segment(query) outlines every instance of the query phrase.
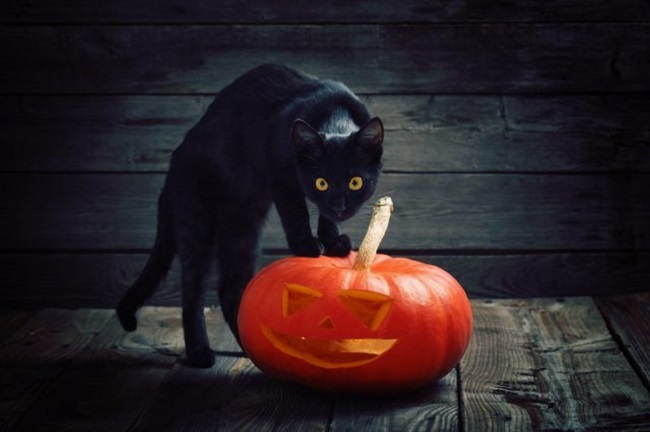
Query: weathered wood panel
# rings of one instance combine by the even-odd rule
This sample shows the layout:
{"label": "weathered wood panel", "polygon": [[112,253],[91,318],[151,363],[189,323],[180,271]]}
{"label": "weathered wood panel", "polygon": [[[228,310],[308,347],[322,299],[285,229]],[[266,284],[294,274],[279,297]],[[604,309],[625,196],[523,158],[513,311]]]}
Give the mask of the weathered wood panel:
{"label": "weathered wood panel", "polygon": [[[456,277],[471,297],[501,297],[510,298],[546,296],[550,297],[619,294],[647,291],[650,284],[650,252],[637,252],[577,253],[573,252],[489,255],[485,254],[463,255],[461,250],[454,254],[442,255],[406,255],[410,258],[444,268]],[[4,308],[31,309],[38,307],[102,307],[113,308],[144,267],[147,255],[143,253],[106,253],[0,254],[3,270],[0,274],[0,295]],[[162,281],[150,304],[168,306],[180,306],[180,266],[175,262],[167,278]],[[263,266],[281,257],[275,255],[263,255],[258,265]],[[218,305],[215,290],[209,290],[207,305]],[[216,287],[216,276],[210,284]]]}
{"label": "weathered wood panel", "polygon": [[30,432],[59,430],[80,431],[127,431],[140,415],[145,411],[164,378],[184,349],[178,309],[144,308],[139,312],[139,327],[137,333],[125,333],[114,315],[101,332],[74,358],[74,367],[67,368],[53,380],[47,391],[47,396],[36,401],[15,426],[13,430]]}
{"label": "weathered wood panel", "polygon": [[[241,73],[264,61],[283,63],[346,82],[366,100],[387,125],[385,179],[380,192],[390,192],[398,202],[398,212],[384,246],[393,252],[441,261],[459,273],[475,294],[522,295],[593,292],[606,293],[623,284],[634,292],[647,285],[649,213],[647,199],[650,169],[650,5],[644,0],[623,0],[614,6],[605,2],[515,0],[511,2],[418,0],[365,2],[297,2],[281,6],[257,0],[242,3],[226,0],[216,5],[206,0],[124,2],[54,1],[42,4],[11,0],[0,4],[0,54],[11,66],[0,69],[0,173],[0,195],[0,249],[12,264],[0,294],[15,305],[31,305],[35,299],[58,305],[65,299],[79,305],[113,302],[138,273],[155,230],[155,202],[171,152],[205,109],[213,94]],[[287,249],[275,215],[263,241],[268,254],[283,254]],[[176,305],[177,267],[154,301]],[[346,226],[357,244],[366,226],[366,212]]]}
{"label": "weathered wood panel", "polygon": [[475,333],[461,366],[467,430],[580,430],[594,428],[613,430],[634,430],[646,426],[650,413],[650,399],[648,392],[608,333],[605,323],[590,299],[577,298],[558,301],[549,299],[528,301],[523,300],[472,302],[475,319]]}
{"label": "weathered wood panel", "polygon": [[[433,176],[392,174],[383,176],[376,195],[391,194],[396,204],[396,211],[383,244],[385,249],[432,250],[450,249],[545,250],[570,249],[631,250],[648,248],[650,225],[650,201],[643,199],[650,188],[650,175],[639,174],[577,175],[499,175],[441,174]],[[0,229],[3,249],[75,250],[148,249],[154,242],[157,198],[164,176],[160,174],[59,175],[1,174],[2,195],[9,198],[0,203]],[[287,244],[274,211],[263,239],[264,248],[285,249]],[[367,227],[369,207],[343,226],[351,234],[354,245],[359,243]]]}
{"label": "weathered wood panel", "polygon": [[[63,253],[45,254],[2,255],[4,271],[0,276],[0,296],[5,307],[17,309],[31,309],[37,307],[81,307],[88,306],[114,308],[128,288],[136,279],[144,267],[148,255],[143,253],[129,254],[107,252],[100,254],[67,254]],[[168,306],[180,306],[180,266],[176,261],[167,277],[162,282],[149,304]],[[218,305],[215,290],[209,290],[206,305]],[[216,288],[216,276],[210,283]]]}
{"label": "weathered wood panel", "polygon": [[347,431],[351,432],[364,431],[460,431],[457,370],[455,369],[433,385],[429,385],[417,391],[396,397],[378,398],[361,397],[357,395],[337,395],[329,430],[334,432]]}
{"label": "weathered wood panel", "polygon": [[[206,313],[211,344],[217,351],[217,364],[208,371],[184,367],[180,308],[142,308],[137,332],[124,334],[111,310],[48,310],[26,315],[28,320],[7,334],[0,348],[0,429],[16,431],[67,430],[293,430],[335,431],[385,428],[391,430],[646,430],[650,416],[650,394],[639,368],[638,352],[646,347],[647,295],[597,299],[610,330],[591,298],[512,300],[472,300],[475,334],[459,367],[438,383],[406,395],[397,395],[380,399],[323,393],[268,378],[258,370],[239,352],[217,308]],[[0,315],[0,320],[14,322],[15,313]]]}
{"label": "weathered wood panel", "polygon": [[49,385],[65,368],[70,360],[78,355],[91,340],[104,326],[111,315],[110,311],[101,310],[85,311],[44,310],[38,313],[26,324],[8,338],[4,340],[0,349],[0,387],[2,394],[0,401],[0,430],[13,430],[16,423],[42,395]]}
{"label": "weathered wood panel", "polygon": [[135,426],[135,430],[153,431],[158,430],[221,430],[226,431],[249,430],[269,431],[274,430],[295,430],[326,431],[333,401],[332,396],[271,379],[253,366],[247,358],[236,356],[217,356],[217,364],[211,369],[191,369],[177,364],[164,382],[159,392],[155,395],[147,412]]}
{"label": "weathered wood panel", "polygon": [[218,4],[205,0],[195,0],[179,2],[167,1],[131,1],[91,2],[80,0],[62,0],[39,3],[38,7],[20,0],[4,0],[0,9],[0,22],[15,23],[68,23],[72,22],[89,23],[226,23],[283,23],[398,22],[448,22],[455,23],[467,21],[487,22],[496,21],[536,21],[549,22],[576,21],[637,22],[640,17],[650,17],[650,7],[644,0],[626,0],[617,2],[615,8],[606,2],[587,2],[579,0],[556,0],[540,2],[532,0],[521,0],[505,2],[463,0],[451,2],[444,0],[403,0],[399,2],[392,0],[353,2],[296,0],[283,5],[262,0],[250,0],[244,3],[234,0],[222,0]]}
{"label": "weathered wood panel", "polygon": [[26,323],[33,318],[34,312],[22,310],[9,310],[13,308],[6,306],[3,303],[3,307],[0,311],[0,341],[6,341]]}
{"label": "weathered wood panel", "polygon": [[[575,172],[650,171],[650,95],[564,96],[363,96],[372,111],[383,119],[387,132],[385,143],[384,170],[390,172]],[[200,118],[212,98],[207,96],[70,96],[1,96],[0,101],[0,126],[3,131],[0,152],[0,170],[17,172],[116,171],[121,172],[166,171],[171,153],[178,146],[184,135]]]}
{"label": "weathered wood panel", "polygon": [[0,28],[0,57],[12,60],[12,67],[0,70],[0,92],[12,94],[109,93],[212,93],[243,72],[262,62],[284,63],[321,76],[337,77],[359,93],[471,93],[648,91],[650,84],[650,27],[645,23],[611,24],[513,24],[470,25],[363,25],[291,26],[285,25],[255,26],[143,26],[5,26]]}
{"label": "weathered wood panel", "polygon": [[[637,372],[648,388],[650,388],[650,292],[637,295],[609,297],[601,297],[596,299],[596,303],[600,309],[611,330],[624,351],[629,354],[630,361]],[[645,286],[650,287],[650,283]]]}

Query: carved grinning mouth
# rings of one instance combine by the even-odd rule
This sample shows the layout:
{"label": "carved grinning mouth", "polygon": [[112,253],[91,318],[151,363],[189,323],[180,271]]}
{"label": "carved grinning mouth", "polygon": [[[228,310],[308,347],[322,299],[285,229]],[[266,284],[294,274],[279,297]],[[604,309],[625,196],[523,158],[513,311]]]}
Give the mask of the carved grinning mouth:
{"label": "carved grinning mouth", "polygon": [[272,330],[261,324],[261,329],[266,338],[279,350],[284,353],[318,367],[330,369],[355,367],[364,365],[376,360],[392,348],[398,339],[383,339],[375,338],[322,340],[293,336]]}

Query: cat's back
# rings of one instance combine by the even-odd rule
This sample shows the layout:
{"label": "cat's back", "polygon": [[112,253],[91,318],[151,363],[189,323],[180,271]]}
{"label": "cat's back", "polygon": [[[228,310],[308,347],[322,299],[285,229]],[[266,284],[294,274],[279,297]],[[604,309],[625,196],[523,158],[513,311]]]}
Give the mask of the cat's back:
{"label": "cat's back", "polygon": [[221,102],[228,105],[231,109],[236,109],[239,103],[245,110],[256,109],[271,113],[277,112],[296,100],[318,92],[331,85],[330,82],[319,79],[282,65],[266,64],[255,68],[241,76],[219,93],[215,100],[217,103]]}
{"label": "cat's back", "polygon": [[285,66],[269,64],[265,64],[257,67],[240,76],[218,93],[206,112],[193,129],[189,131],[185,141],[189,144],[194,141],[203,141],[207,135],[214,137],[223,136],[229,136],[242,130],[250,130],[252,125],[257,131],[274,116],[293,103],[306,95],[317,93],[324,83],[319,80]]}
{"label": "cat's back", "polygon": [[359,100],[346,86],[339,82],[315,77],[282,65],[264,64],[253,69],[242,75],[218,93],[209,111],[214,111],[213,115],[233,115],[240,119],[252,117],[269,120],[284,111],[305,108],[318,109],[319,105],[336,103],[351,104],[360,104]]}
{"label": "cat's back", "polygon": [[335,108],[343,106],[360,125],[369,118],[366,108],[345,85],[335,81],[320,79],[282,65],[264,64],[246,72],[220,91],[202,118],[186,136],[184,141],[174,154],[178,158],[193,158],[197,156],[204,161],[220,165],[230,160],[259,166],[270,153],[266,150],[268,143],[272,142],[274,157],[285,158],[290,150],[286,147],[292,122],[299,118],[311,122],[315,128],[326,119]]}

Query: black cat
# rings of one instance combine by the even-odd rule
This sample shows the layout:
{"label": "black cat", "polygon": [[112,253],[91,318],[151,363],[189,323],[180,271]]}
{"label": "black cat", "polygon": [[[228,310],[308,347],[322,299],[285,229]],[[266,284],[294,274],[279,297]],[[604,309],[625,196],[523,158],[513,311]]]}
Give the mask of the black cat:
{"label": "black cat", "polygon": [[[373,193],[381,170],[383,127],[379,118],[371,118],[364,104],[343,84],[315,78],[282,66],[264,65],[246,73],[221,91],[200,120],[187,134],[179,147],[175,150],[159,201],[157,234],[154,246],[143,272],[118,305],[117,312],[123,328],[130,332],[136,329],[136,312],[151,295],[169,268],[175,253],[179,256],[182,268],[182,315],[187,358],[190,366],[209,367],[216,361],[208,343],[203,312],[206,277],[216,255],[219,266],[219,300],[227,323],[237,338],[237,312],[242,292],[254,273],[260,231],[270,206],[274,203],[280,216],[289,247],[295,255],[315,257],[321,254],[345,256],[351,251],[350,238],[339,233],[337,223],[351,217]],[[315,203],[319,210],[317,237],[313,237],[305,197]]]}

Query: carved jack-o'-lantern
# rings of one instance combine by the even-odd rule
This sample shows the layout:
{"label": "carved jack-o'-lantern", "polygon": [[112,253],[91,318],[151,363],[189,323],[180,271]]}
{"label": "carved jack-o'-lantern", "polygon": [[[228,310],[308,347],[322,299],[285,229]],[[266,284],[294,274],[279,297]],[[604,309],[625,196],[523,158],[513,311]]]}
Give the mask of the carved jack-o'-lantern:
{"label": "carved jack-o'-lantern", "polygon": [[395,259],[385,255],[374,255],[386,228],[392,204],[389,199],[376,207],[376,215],[385,215],[384,226],[378,228],[380,235],[372,235],[372,224],[358,254],[353,252],[348,257],[290,258],[277,261],[259,272],[246,289],[239,311],[239,332],[244,349],[258,367],[271,375],[327,390],[380,393],[410,390],[436,380],[448,373],[461,358],[468,344],[472,326],[472,312],[465,292],[455,279],[440,268],[407,259]]}

